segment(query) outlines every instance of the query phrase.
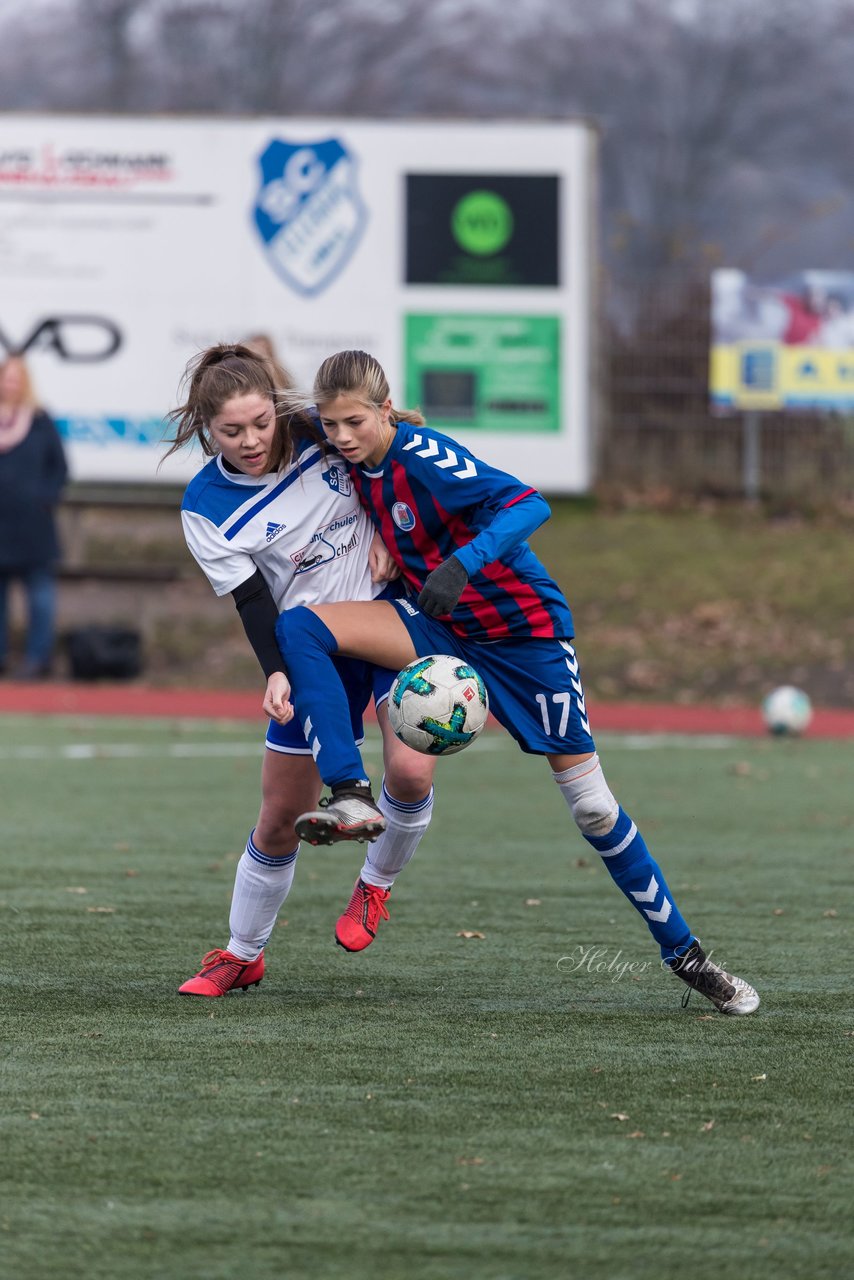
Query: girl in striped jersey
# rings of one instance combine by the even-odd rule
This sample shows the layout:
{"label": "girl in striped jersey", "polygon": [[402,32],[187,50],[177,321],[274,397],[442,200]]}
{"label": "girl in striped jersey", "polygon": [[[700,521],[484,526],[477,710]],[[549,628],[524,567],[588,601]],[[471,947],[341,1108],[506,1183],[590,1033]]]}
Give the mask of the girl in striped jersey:
{"label": "girl in striped jersey", "polygon": [[[312,394],[326,438],[346,461],[357,493],[414,594],[389,601],[335,603],[290,609],[281,615],[275,631],[293,687],[292,700],[333,798],[324,809],[306,812],[295,823],[300,836],[314,843],[332,842],[381,820],[347,726],[346,705],[331,655],[345,654],[398,668],[431,653],[452,653],[478,669],[487,686],[492,712],[526,752],[543,756],[581,834],[601,856],[614,881],[651,930],[664,964],[726,1014],[750,1014],[760,1001],[752,987],[713,964],[682,917],[664,877],[631,818],[616,801],[605,780],[591,732],[573,640],[572,612],[558,587],[525,540],[551,514],[545,500],[529,486],[482,461],[461,444],[428,428],[419,412],[395,410],[383,370],[370,354],[347,350],[325,360],[316,377]],[[291,392],[284,398],[291,409],[306,408],[310,401]]]}
{"label": "girl in striped jersey", "polygon": [[[276,617],[289,604],[311,604],[330,599],[372,599],[387,590],[382,581],[398,572],[361,507],[341,458],[324,442],[318,423],[306,414],[289,415],[277,409],[276,398],[290,380],[274,363],[247,347],[220,345],[201,353],[187,370],[187,401],[170,416],[176,428],[171,452],[194,440],[210,458],[186,488],[181,515],[187,544],[218,595],[231,594],[267,682],[262,709],[271,718],[266,732],[260,813],[237,868],[230,915],[230,938],[226,948],[209,952],[199,972],[178,988],[183,995],[218,996],[259,983],[264,973],[264,950],[293,880],[299,844],[294,824],[299,813],[318,804],[322,786],[310,747],[287,701],[289,690],[275,636]],[[385,769],[377,824],[363,824],[362,836],[382,834],[370,850],[348,906],[336,924],[336,941],[348,951],[360,950],[373,940],[395,878],[412,856],[431,819],[433,763],[400,743],[391,731],[383,702],[395,673],[358,660],[341,659],[336,669],[350,735],[362,735],[362,715],[373,695],[382,732]]]}

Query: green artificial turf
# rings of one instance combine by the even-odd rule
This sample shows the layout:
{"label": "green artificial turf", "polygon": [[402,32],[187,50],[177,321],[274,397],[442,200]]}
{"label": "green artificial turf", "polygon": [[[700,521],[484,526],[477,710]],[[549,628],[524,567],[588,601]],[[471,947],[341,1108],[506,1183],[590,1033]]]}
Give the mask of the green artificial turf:
{"label": "green artificial turf", "polygon": [[2,785],[2,1131],[0,1137],[0,1275],[11,1280],[216,1280],[420,1278],[651,1280],[678,1274],[697,1280],[845,1277],[854,1270],[848,1125],[851,1111],[850,902],[854,744],[809,741],[653,742],[641,750],[617,738],[599,745],[612,787],[643,829],[687,918],[716,957],[755,983],[764,1000],[756,1016],[727,1020],[660,970],[649,934],[575,830],[544,766],[496,734],[438,767],[436,815],[426,842],[392,894],[392,918],[368,953],[350,956],[332,944],[332,930],[361,861],[361,847],[304,851],[258,990],[210,1002],[175,995],[207,949],[224,944],[233,869],[258,808],[261,731],[247,725],[0,718]]}

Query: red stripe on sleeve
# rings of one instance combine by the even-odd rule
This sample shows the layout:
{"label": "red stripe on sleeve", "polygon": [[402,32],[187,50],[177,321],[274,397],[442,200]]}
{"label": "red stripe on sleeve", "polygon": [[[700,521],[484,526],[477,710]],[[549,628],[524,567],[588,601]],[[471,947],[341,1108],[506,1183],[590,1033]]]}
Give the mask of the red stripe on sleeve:
{"label": "red stripe on sleeve", "polygon": [[515,497],[510,501],[504,504],[504,509],[508,509],[520,501],[529,496],[538,492],[535,488],[529,488]]}

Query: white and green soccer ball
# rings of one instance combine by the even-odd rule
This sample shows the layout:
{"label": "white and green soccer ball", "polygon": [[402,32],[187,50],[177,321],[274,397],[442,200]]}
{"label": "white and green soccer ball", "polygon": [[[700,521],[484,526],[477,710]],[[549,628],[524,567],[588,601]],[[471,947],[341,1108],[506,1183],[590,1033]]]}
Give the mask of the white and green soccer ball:
{"label": "white and green soccer ball", "polygon": [[408,746],[422,753],[436,756],[454,754],[464,749],[481,733],[488,719],[488,697],[484,683],[477,671],[466,662],[450,655],[439,654],[418,658],[400,671],[391,688],[388,699],[388,713],[393,732]]}
{"label": "white and green soccer ball", "polygon": [[777,688],[767,695],[762,704],[762,713],[764,722],[769,732],[779,735],[799,735],[807,728],[812,718],[812,706],[808,695],[803,691],[793,686],[786,685]]}

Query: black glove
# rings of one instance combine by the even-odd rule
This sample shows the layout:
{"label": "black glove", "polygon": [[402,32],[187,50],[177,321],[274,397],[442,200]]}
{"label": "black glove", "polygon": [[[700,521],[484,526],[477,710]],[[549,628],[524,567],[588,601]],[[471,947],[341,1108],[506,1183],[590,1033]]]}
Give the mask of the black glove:
{"label": "black glove", "polygon": [[427,616],[434,617],[451,613],[456,606],[463,591],[468,582],[468,574],[456,556],[452,555],[429,574],[417,600],[418,605]]}

